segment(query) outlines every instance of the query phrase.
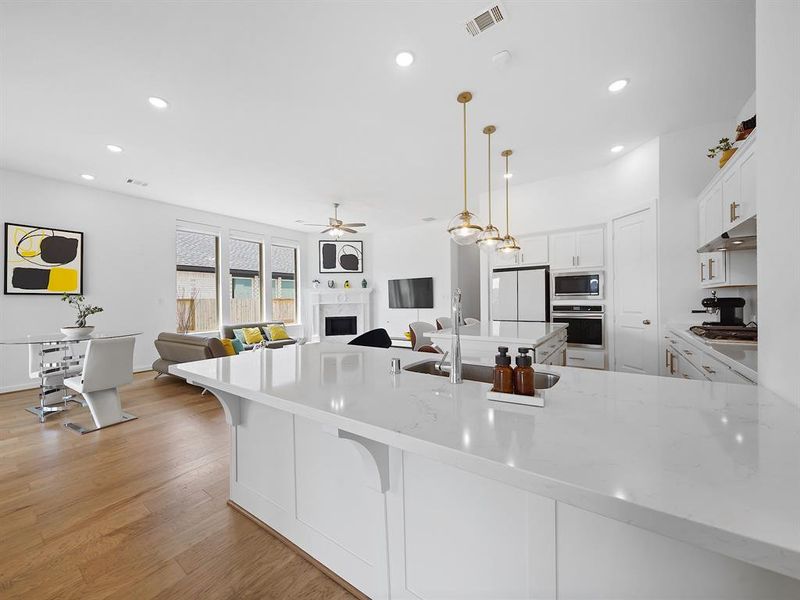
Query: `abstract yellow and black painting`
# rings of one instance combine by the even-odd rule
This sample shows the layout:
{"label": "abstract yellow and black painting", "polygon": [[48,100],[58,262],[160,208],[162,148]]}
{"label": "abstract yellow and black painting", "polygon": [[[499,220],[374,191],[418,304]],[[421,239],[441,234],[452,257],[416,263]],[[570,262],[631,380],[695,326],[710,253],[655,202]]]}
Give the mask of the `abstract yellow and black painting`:
{"label": "abstract yellow and black painting", "polygon": [[83,233],[74,231],[9,223],[5,223],[5,269],[4,294],[52,294],[59,295],[63,293],[83,294]]}

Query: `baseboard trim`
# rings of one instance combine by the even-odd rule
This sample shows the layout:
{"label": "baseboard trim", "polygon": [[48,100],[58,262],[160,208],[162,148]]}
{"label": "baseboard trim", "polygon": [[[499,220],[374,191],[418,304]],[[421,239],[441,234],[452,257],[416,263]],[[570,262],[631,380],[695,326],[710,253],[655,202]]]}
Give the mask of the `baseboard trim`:
{"label": "baseboard trim", "polygon": [[368,596],[321,563],[291,541],[249,512],[231,500],[228,500],[228,505],[235,510],[252,521],[271,535],[282,542],[305,559],[331,579],[344,588],[354,596],[360,600],[371,600]]}

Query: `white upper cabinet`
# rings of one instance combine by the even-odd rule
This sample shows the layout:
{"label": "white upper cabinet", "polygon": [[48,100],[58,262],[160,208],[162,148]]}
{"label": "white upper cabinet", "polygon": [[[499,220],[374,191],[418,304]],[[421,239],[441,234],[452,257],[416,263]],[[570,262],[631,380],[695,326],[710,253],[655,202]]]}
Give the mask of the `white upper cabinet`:
{"label": "white upper cabinet", "polygon": [[722,217],[722,185],[719,183],[709,191],[704,199],[703,205],[704,213],[702,220],[704,227],[704,232],[702,238],[702,244],[707,243],[721,235],[723,222]]}
{"label": "white upper cabinet", "polygon": [[534,265],[543,265],[548,264],[549,257],[548,248],[548,235],[538,235],[534,236],[523,237],[518,240],[521,249],[518,260],[519,264]]}
{"label": "white upper cabinet", "polygon": [[575,268],[576,246],[576,236],[575,232],[566,232],[568,233],[551,234],[549,237],[549,252],[550,268],[554,270],[557,269],[570,269]]}
{"label": "white upper cabinet", "polygon": [[604,264],[604,254],[605,234],[603,228],[599,228],[554,234],[550,234],[549,249],[549,262],[551,269],[572,270],[570,269],[581,270],[595,268],[602,268]]}
{"label": "white upper cabinet", "polygon": [[[756,159],[755,132],[753,132],[726,164],[715,176],[699,197],[698,212],[698,222],[699,226],[698,247],[702,249],[712,249],[710,242],[717,242],[719,238],[757,214],[756,189]],[[736,232],[737,236],[755,234],[755,225],[746,225],[744,229],[739,227]]]}
{"label": "white upper cabinet", "polygon": [[741,187],[740,190],[740,206],[734,213],[734,224],[747,219],[757,214],[756,185],[756,160],[755,147],[751,146],[744,152],[739,165]]}
{"label": "white upper cabinet", "polygon": [[576,232],[577,241],[576,246],[577,251],[576,256],[576,266],[581,269],[588,268],[599,268],[604,266],[604,229],[595,229]]}

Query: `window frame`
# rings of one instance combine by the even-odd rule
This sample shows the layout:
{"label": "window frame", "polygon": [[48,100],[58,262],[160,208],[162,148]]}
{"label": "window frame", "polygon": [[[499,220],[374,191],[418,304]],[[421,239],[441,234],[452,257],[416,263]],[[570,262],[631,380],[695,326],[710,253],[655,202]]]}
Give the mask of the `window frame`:
{"label": "window frame", "polygon": [[[223,322],[221,288],[221,253],[222,233],[220,229],[196,223],[178,221],[176,224],[174,250],[175,279],[173,288],[175,295],[175,305],[176,314],[179,299],[177,296],[178,272],[192,272],[192,269],[179,269],[177,250],[178,246],[178,232],[208,235],[214,237],[214,253],[215,257],[214,276],[216,329],[200,331],[196,330],[183,332],[187,335],[198,335],[218,333]],[[178,330],[177,315],[176,315],[175,329],[177,333],[182,333]],[[196,267],[195,272],[208,272]],[[192,265],[182,265],[187,268]]]}

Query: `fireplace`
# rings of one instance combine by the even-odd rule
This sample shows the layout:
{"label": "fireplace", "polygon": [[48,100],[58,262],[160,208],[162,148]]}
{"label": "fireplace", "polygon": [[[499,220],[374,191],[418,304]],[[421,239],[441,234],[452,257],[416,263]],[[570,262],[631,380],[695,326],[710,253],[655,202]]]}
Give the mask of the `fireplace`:
{"label": "fireplace", "polygon": [[353,335],[357,333],[357,316],[325,316],[325,336],[349,335]]}

